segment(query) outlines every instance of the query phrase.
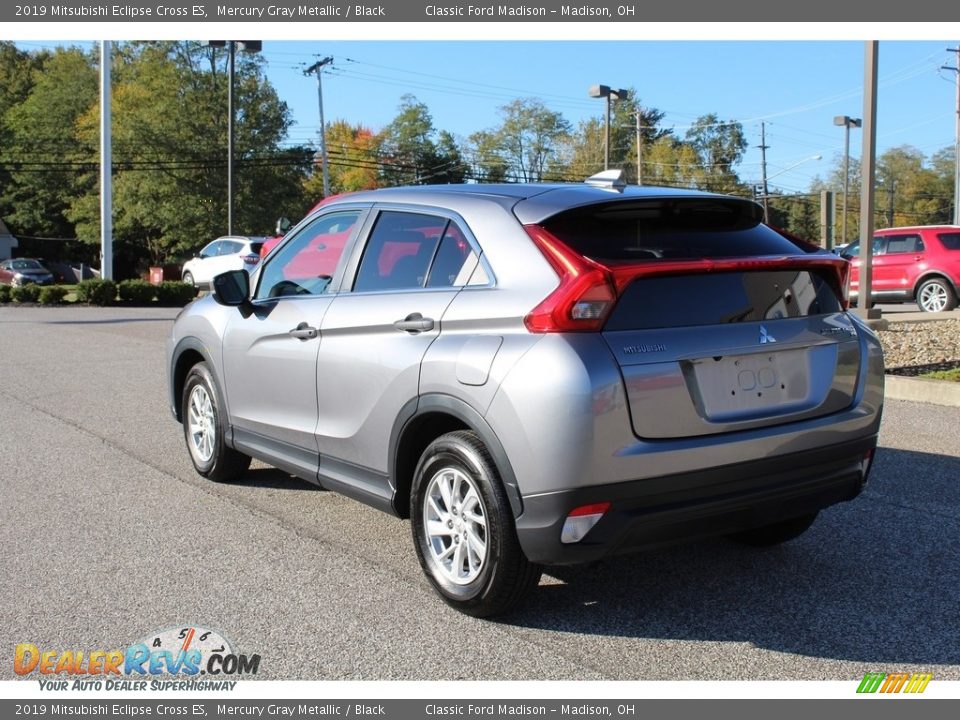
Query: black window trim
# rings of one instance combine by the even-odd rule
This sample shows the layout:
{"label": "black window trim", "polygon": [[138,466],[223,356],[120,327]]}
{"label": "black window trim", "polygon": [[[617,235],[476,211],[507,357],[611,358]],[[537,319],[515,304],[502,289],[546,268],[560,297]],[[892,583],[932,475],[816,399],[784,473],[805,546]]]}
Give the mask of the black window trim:
{"label": "black window trim", "polygon": [[[415,204],[385,202],[373,204],[365,226],[354,247],[338,292],[342,295],[368,295],[430,292],[431,293],[481,289],[495,287],[496,280],[470,227],[463,217],[454,211],[434,206]],[[354,287],[363,255],[377,221],[383,212],[400,212],[438,217],[456,224],[477,258],[477,263],[470,277],[482,265],[488,280],[487,284],[438,287],[355,291]],[[428,278],[440,244],[439,241],[428,269]]]}

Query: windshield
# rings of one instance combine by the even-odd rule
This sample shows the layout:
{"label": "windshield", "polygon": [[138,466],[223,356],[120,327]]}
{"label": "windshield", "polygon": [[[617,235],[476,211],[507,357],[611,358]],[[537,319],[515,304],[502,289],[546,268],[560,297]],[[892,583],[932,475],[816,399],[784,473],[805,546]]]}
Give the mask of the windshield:
{"label": "windshield", "polygon": [[44,270],[43,266],[38,262],[34,260],[16,260],[12,262],[12,269],[17,270]]}

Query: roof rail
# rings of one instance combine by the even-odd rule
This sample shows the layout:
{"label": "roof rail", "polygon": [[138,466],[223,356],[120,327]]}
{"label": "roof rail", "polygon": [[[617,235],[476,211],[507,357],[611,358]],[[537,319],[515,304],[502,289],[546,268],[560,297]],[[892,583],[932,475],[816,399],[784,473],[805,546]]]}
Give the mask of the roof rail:
{"label": "roof rail", "polygon": [[623,172],[620,168],[613,170],[607,170],[593,175],[585,180],[584,183],[591,186],[616,190],[621,191],[626,187],[626,183],[623,177]]}

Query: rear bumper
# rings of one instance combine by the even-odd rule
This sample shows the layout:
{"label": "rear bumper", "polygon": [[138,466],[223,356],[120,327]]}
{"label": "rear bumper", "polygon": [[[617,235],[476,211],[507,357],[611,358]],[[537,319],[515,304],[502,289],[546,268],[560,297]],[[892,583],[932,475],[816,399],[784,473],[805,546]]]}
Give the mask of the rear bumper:
{"label": "rear bumper", "polygon": [[[516,521],[519,539],[526,556],[533,562],[550,565],[590,562],[607,556],[745,530],[810,513],[857,496],[865,484],[869,470],[869,457],[877,445],[876,435],[822,448],[692,472],[523,497],[524,512]],[[563,545],[559,538],[567,514],[576,506],[609,501],[612,507],[581,542]]]}

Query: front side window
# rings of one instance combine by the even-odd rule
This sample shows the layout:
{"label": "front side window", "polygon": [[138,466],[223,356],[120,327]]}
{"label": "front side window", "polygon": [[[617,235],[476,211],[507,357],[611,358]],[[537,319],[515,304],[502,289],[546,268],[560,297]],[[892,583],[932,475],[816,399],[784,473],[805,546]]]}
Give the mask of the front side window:
{"label": "front side window", "polygon": [[304,227],[278,250],[270,255],[268,262],[262,273],[255,300],[291,296],[317,295],[326,293],[341,261],[346,245],[361,215],[360,209],[329,213],[317,218]]}

